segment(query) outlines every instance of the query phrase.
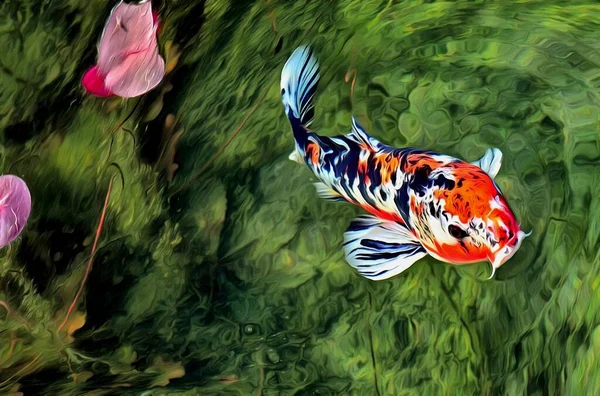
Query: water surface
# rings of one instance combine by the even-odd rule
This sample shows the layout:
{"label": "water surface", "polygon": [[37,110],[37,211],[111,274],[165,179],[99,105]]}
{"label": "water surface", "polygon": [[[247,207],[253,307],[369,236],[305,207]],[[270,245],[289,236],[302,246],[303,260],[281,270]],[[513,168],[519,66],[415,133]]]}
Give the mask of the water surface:
{"label": "water surface", "polygon": [[[107,394],[272,395],[595,394],[600,387],[600,277],[600,132],[600,6],[591,1],[464,2],[376,1],[153,1],[163,20],[159,38],[163,52],[177,44],[180,58],[161,86],[140,100],[104,100],[84,95],[79,79],[96,58],[95,46],[112,3],[99,0],[7,0],[0,7],[0,117],[2,173],[18,174],[31,186],[33,213],[20,239],[0,252],[0,298],[11,314],[0,308],[0,392],[32,394]],[[377,283],[361,278],[345,262],[341,247],[343,231],[360,210],[349,205],[324,201],[316,195],[309,170],[287,159],[294,142],[279,99],[279,73],[288,56],[300,44],[311,44],[323,68],[312,127],[327,136],[348,132],[353,113],[372,135],[387,144],[434,150],[474,162],[490,147],[500,147],[505,157],[496,180],[525,230],[534,232],[489,282],[490,266],[484,263],[456,268],[427,257],[399,276]],[[106,218],[84,293],[64,327],[58,331],[85,272],[111,178]]]}

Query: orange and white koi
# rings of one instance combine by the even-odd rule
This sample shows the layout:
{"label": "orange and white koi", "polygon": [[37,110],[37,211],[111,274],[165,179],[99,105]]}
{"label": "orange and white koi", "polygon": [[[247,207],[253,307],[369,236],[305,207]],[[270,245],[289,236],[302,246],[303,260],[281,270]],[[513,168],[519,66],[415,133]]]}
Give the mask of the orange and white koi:
{"label": "orange and white koi", "polygon": [[500,170],[503,153],[497,148],[489,148],[482,158],[472,163],[438,153],[410,148],[396,148],[385,145],[368,134],[356,120],[352,117],[352,131],[347,135],[332,137],[318,135],[309,129],[314,113],[312,100],[319,81],[319,66],[309,47],[298,47],[281,70],[281,93],[285,112],[291,124],[295,143],[290,159],[307,165],[320,181],[315,183],[318,194],[326,199],[349,202],[365,209],[371,215],[363,215],[354,220],[344,234],[344,249],[346,260],[364,277],[374,280],[382,280],[397,275],[428,254],[439,260],[453,264],[465,264],[489,260],[493,268],[492,277],[497,269],[516,253],[527,234],[521,230],[515,216],[499,188],[493,179]]}

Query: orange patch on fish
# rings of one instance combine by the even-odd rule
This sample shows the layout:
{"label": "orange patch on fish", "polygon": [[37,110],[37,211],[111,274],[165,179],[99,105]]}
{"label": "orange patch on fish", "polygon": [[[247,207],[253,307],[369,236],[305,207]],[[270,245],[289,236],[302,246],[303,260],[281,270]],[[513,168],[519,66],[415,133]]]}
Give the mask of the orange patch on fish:
{"label": "orange patch on fish", "polygon": [[407,163],[403,171],[407,173],[415,173],[421,168],[428,166],[432,170],[441,167],[443,163],[434,159],[430,154],[424,153],[409,153],[406,157],[406,161]]}
{"label": "orange patch on fish", "polygon": [[457,264],[465,264],[485,260],[487,257],[487,247],[483,245],[480,248],[469,243],[469,246],[459,244],[444,244],[434,240],[434,246],[433,250],[439,255],[449,262]]}
{"label": "orange patch on fish", "polygon": [[415,213],[418,217],[421,213],[421,210],[419,206],[417,205],[416,198],[413,196],[411,196],[410,199],[410,206],[411,212]]}
{"label": "orange patch on fish", "polygon": [[358,172],[361,174],[366,175],[368,170],[368,163],[366,159],[364,159],[360,158],[358,162]]}
{"label": "orange patch on fish", "polygon": [[376,168],[379,167],[381,176],[382,184],[390,183],[392,172],[399,170],[400,160],[397,156],[387,153],[380,153],[374,157],[374,161]]}
{"label": "orange patch on fish", "polygon": [[457,163],[452,171],[454,177],[455,185],[453,189],[445,189],[434,191],[435,198],[439,200],[445,200],[445,210],[454,215],[458,216],[461,222],[468,223],[473,216],[481,218],[486,218],[490,211],[489,198],[483,198],[486,197],[494,196],[497,190],[493,183],[482,170],[476,167],[462,163]]}
{"label": "orange patch on fish", "polygon": [[[499,242],[502,244],[509,242],[515,235],[514,231],[512,234],[508,231],[516,228],[516,224],[514,224],[514,220],[503,211],[499,209],[493,209],[488,217],[491,219],[496,226],[495,232],[498,237]],[[499,223],[503,223],[506,228],[500,226]]]}
{"label": "orange patch on fish", "polygon": [[321,150],[318,144],[314,143],[315,142],[310,142],[307,146],[306,151],[309,156],[311,161],[313,165],[317,165],[319,163]]}

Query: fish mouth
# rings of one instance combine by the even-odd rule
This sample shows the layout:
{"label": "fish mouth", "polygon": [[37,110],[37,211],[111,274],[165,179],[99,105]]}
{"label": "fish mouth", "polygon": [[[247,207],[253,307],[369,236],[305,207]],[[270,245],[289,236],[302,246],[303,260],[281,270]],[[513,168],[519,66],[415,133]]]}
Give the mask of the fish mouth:
{"label": "fish mouth", "polygon": [[497,269],[500,267],[514,255],[518,250],[521,245],[523,240],[531,234],[531,232],[527,233],[519,231],[511,241],[501,249],[496,252],[489,257],[490,262],[492,265],[492,273],[488,279],[493,278],[495,274]]}

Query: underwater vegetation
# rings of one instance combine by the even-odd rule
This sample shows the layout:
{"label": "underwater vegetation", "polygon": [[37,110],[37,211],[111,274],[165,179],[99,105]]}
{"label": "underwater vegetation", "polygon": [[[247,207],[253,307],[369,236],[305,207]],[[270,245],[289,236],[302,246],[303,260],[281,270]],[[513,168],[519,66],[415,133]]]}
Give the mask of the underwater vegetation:
{"label": "underwater vegetation", "polygon": [[[7,0],[0,3],[0,200],[7,196],[3,181],[10,174],[26,183],[14,199],[20,235],[2,233],[8,211],[0,212],[0,238],[8,238],[0,253],[0,394],[17,395],[249,395],[596,394],[600,386],[600,96],[600,5],[590,1],[439,2],[407,1],[158,0],[138,5],[124,1],[119,7],[144,7],[147,13],[132,15],[146,39],[128,43],[128,36],[106,30],[107,21],[122,30],[117,0]],[[502,150],[502,166],[494,178],[523,230],[533,232],[489,281],[490,263],[452,266],[426,255],[398,275],[376,282],[366,279],[347,263],[343,248],[344,231],[365,210],[318,196],[310,170],[287,159],[295,144],[279,86],[283,65],[300,45],[310,45],[321,63],[321,80],[315,96],[312,129],[327,137],[349,133],[353,117],[375,138],[394,147],[413,147],[476,162],[492,147]],[[143,87],[132,70],[147,72]]]}

